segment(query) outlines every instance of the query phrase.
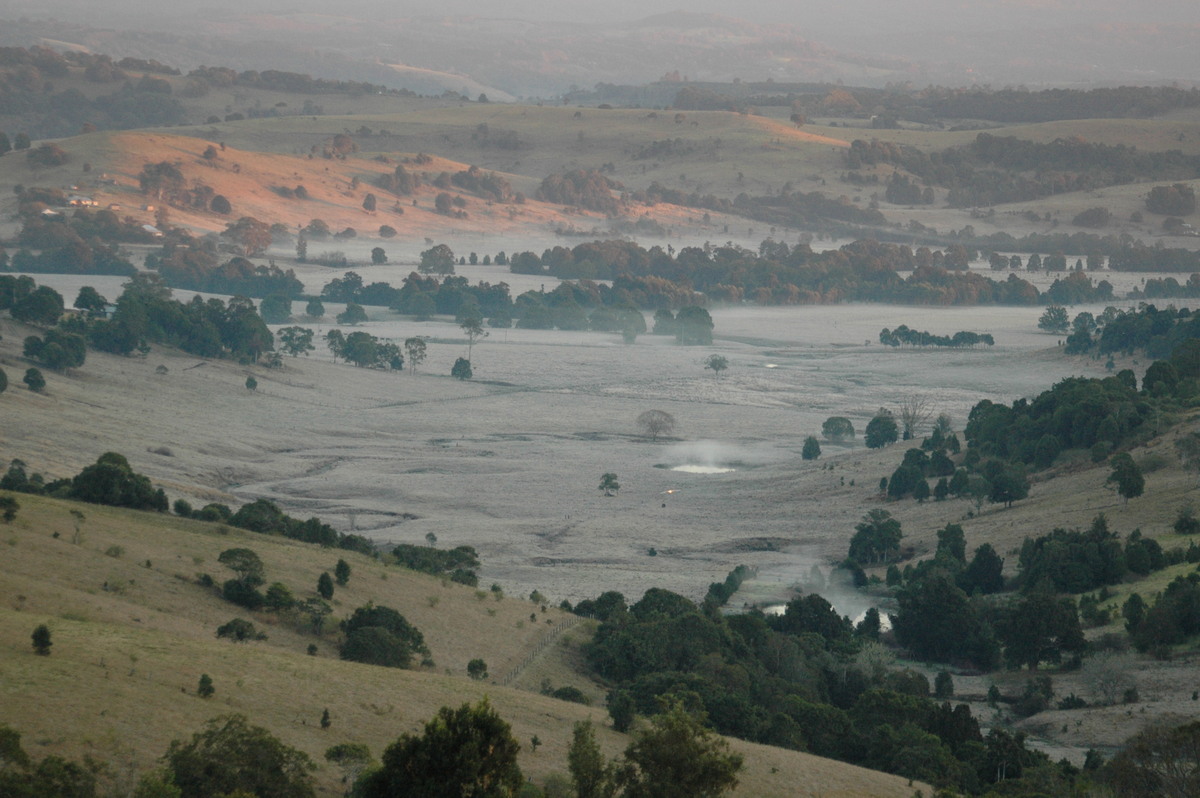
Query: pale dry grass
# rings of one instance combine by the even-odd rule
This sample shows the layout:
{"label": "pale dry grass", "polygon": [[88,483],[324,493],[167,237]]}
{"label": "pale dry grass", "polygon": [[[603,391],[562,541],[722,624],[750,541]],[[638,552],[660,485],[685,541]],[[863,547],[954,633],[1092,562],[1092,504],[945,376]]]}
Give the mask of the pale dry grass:
{"label": "pale dry grass", "polygon": [[[521,768],[536,780],[564,770],[573,723],[591,717],[598,726],[598,740],[607,755],[616,756],[626,739],[606,728],[604,711],[442,673],[442,664],[483,653],[491,663],[530,645],[537,632],[513,621],[531,605],[516,599],[478,601],[472,590],[347,554],[355,569],[349,586],[338,590],[339,615],[366,599],[396,607],[423,630],[440,666],[431,670],[407,671],[344,663],[332,655],[330,639],[322,640],[318,657],[303,652],[312,637],[233,607],[189,580],[193,570],[210,570],[220,549],[238,544],[253,547],[267,563],[268,577],[290,583],[297,592],[336,552],[167,517],[19,495],[22,507],[16,523],[0,528],[6,568],[0,578],[0,700],[5,708],[4,722],[21,732],[32,756],[88,754],[111,765],[117,786],[127,786],[133,772],[152,767],[171,739],[185,737],[214,715],[239,711],[322,763],[317,777],[322,795],[341,794],[340,774],[322,761],[323,750],[339,741],[365,742],[376,756],[402,732],[417,732],[438,707],[488,697],[522,744]],[[747,765],[738,794],[752,796],[795,795],[794,784],[801,780],[822,795],[910,795],[905,780],[797,753],[732,740],[733,747],[745,754]],[[236,644],[214,638],[214,626],[235,615],[254,617],[271,636],[266,642]],[[46,622],[54,635],[51,656],[37,657],[28,642],[31,629]],[[217,694],[208,701],[194,693],[201,673],[212,676]],[[74,522],[67,511],[81,507],[85,512],[82,540],[72,544]],[[321,731],[318,722],[327,708],[333,727]],[[422,606],[426,595],[441,595],[436,607]],[[119,558],[102,553],[117,544],[125,549]],[[529,742],[535,734],[543,744],[535,753]]]}

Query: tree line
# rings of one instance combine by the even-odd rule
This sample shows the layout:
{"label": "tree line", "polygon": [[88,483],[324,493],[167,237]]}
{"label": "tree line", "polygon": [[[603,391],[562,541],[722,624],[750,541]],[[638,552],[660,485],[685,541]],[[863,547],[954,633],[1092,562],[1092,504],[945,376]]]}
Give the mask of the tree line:
{"label": "tree line", "polygon": [[1046,144],[1006,136],[981,133],[969,144],[929,153],[910,146],[879,141],[854,140],[843,157],[849,170],[884,163],[900,167],[926,184],[948,189],[947,202],[951,207],[975,207],[1038,199],[1061,193],[1092,190],[1108,186],[1147,180],[1183,180],[1200,176],[1200,157],[1184,155],[1181,151],[1143,152],[1126,145],[1109,145],[1086,142],[1081,139],[1057,139]]}

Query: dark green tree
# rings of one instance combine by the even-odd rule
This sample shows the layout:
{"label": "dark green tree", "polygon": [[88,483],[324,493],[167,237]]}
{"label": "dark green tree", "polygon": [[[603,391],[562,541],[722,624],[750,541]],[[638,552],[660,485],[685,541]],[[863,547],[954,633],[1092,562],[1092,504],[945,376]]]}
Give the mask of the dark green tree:
{"label": "dark green tree", "polygon": [[903,536],[900,522],[886,511],[879,509],[872,509],[864,516],[862,521],[855,526],[856,532],[850,542],[848,558],[861,565],[871,565],[888,562],[897,558],[899,554],[899,545]]}
{"label": "dark green tree", "polygon": [[985,543],[977,548],[971,561],[959,577],[959,583],[963,590],[971,594],[977,593],[986,594],[1001,592],[1005,586],[1002,572],[1004,561],[989,543]]}
{"label": "dark green tree", "polygon": [[636,704],[634,697],[626,690],[611,690],[606,696],[606,705],[615,731],[623,733],[630,729],[635,718]]}
{"label": "dark green tree", "polygon": [[313,344],[314,333],[312,329],[296,326],[284,327],[279,331],[280,341],[280,349],[285,353],[294,357],[304,354],[305,356],[316,348]]}
{"label": "dark green tree", "polygon": [[420,253],[420,262],[418,268],[420,272],[426,274],[433,273],[445,275],[454,273],[455,257],[453,252],[446,244],[438,244],[430,249]]}
{"label": "dark green tree", "polygon": [[993,667],[998,654],[990,628],[986,626],[967,595],[945,574],[935,571],[904,587],[898,595],[899,612],[894,616],[894,627],[898,641],[916,657],[941,662],[969,660],[985,670]]}
{"label": "dark green tree", "polygon": [[737,786],[737,773],[742,769],[742,755],[729,752],[727,742],[705,727],[703,718],[684,709],[677,701],[667,709],[651,719],[650,726],[637,732],[624,754],[625,764],[620,778],[625,787],[623,795],[630,798],[719,798]]}
{"label": "dark green tree", "polygon": [[1113,456],[1110,460],[1112,470],[1105,483],[1114,484],[1124,503],[1143,494],[1145,485],[1145,481],[1140,468],[1129,453],[1123,451]]}
{"label": "dark green tree", "polygon": [[899,437],[898,425],[894,417],[889,411],[882,409],[871,419],[866,428],[864,439],[867,448],[882,448],[897,441]]}
{"label": "dark green tree", "polygon": [[339,559],[335,566],[334,573],[336,584],[343,587],[348,584],[351,574],[351,566],[343,559]]}
{"label": "dark green tree", "polygon": [[32,644],[36,654],[46,656],[50,654],[50,650],[52,645],[50,628],[45,624],[40,624],[34,630],[32,634]]}
{"label": "dark green tree", "polygon": [[458,357],[452,367],[451,376],[464,381],[473,378],[473,372],[470,361],[465,358]]}
{"label": "dark green tree", "polygon": [[20,506],[15,498],[8,496],[0,496],[0,520],[7,524],[12,522],[16,517],[19,510]]}
{"label": "dark green tree", "polygon": [[805,439],[801,454],[803,460],[814,460],[819,458],[821,454],[821,449],[818,441],[816,437],[810,435]]}
{"label": "dark green tree", "polygon": [[1183,798],[1200,794],[1200,721],[1191,721],[1178,726],[1172,718],[1165,718],[1151,724],[1128,740],[1121,751],[1100,772],[1101,781],[1114,790],[1114,794],[1131,798]]}
{"label": "dark green tree", "polygon": [[166,512],[168,508],[168,499],[161,489],[154,489],[148,477],[135,472],[124,456],[114,452],[107,452],[99,457],[96,463],[86,467],[72,479],[68,494],[72,498],[96,504]]}
{"label": "dark green tree", "polygon": [[56,291],[46,286],[39,286],[31,292],[13,302],[9,308],[10,314],[14,320],[33,325],[49,327],[57,323],[64,311],[64,301],[62,296]]}
{"label": "dark green tree", "polygon": [[704,364],[704,368],[714,371],[714,377],[719,379],[721,372],[728,369],[728,360],[725,356],[714,354],[705,359]]}
{"label": "dark green tree", "polygon": [[1066,333],[1070,328],[1070,319],[1066,308],[1059,305],[1050,305],[1044,312],[1039,319],[1038,324],[1038,328],[1047,332],[1058,334]]}
{"label": "dark green tree", "polygon": [[305,753],[284,744],[263,728],[250,725],[245,716],[236,714],[214,718],[187,742],[176,740],[171,743],[164,758],[175,785],[181,790],[181,798],[207,798],[241,792],[263,798],[311,798],[314,794],[311,772],[316,766]]}
{"label": "dark green tree", "polygon": [[322,572],[317,583],[317,592],[319,596],[327,601],[332,599],[334,592],[334,581],[328,572]]}
{"label": "dark green tree", "polygon": [[342,313],[338,314],[336,318],[337,323],[349,325],[353,326],[364,322],[368,320],[367,314],[362,306],[353,302],[349,302]]}
{"label": "dark green tree", "polygon": [[252,550],[245,548],[232,548],[223,551],[219,554],[218,561],[234,572],[238,581],[250,587],[255,587],[263,584],[265,580],[265,568],[260,557]]}
{"label": "dark green tree", "polygon": [[854,427],[848,418],[842,417],[830,417],[822,424],[822,434],[827,440],[838,442],[849,439],[853,439],[855,435]]}
{"label": "dark green tree", "polygon": [[510,729],[485,699],[477,705],[464,704],[458,709],[443,707],[426,725],[423,735],[404,735],[384,751],[381,767],[360,782],[359,794],[364,798],[391,798],[396,795],[411,798],[508,798],[515,795],[524,782],[517,760],[519,746]]}
{"label": "dark green tree", "polygon": [[474,658],[468,663],[467,672],[470,677],[475,680],[482,680],[488,678],[488,669],[485,661],[480,658]]}
{"label": "dark green tree", "polygon": [[215,689],[212,678],[207,674],[201,674],[198,682],[197,695],[202,698],[211,698],[215,693]]}
{"label": "dark green tree", "polygon": [[320,319],[325,316],[325,309],[323,304],[320,299],[314,298],[308,301],[305,312],[309,317]]}
{"label": "dark green tree", "polygon": [[1035,592],[1016,601],[1007,611],[997,630],[1004,648],[1004,654],[1010,665],[1027,667],[1035,671],[1041,662],[1060,663],[1064,653],[1080,655],[1086,646],[1075,604],[1070,598],[1059,598],[1047,593]]}
{"label": "dark green tree", "polygon": [[966,565],[966,551],[965,534],[961,525],[954,523],[949,523],[937,532],[936,558],[945,559],[960,565]]}
{"label": "dark green tree", "polygon": [[1007,463],[988,473],[990,485],[989,500],[995,503],[1001,503],[1010,508],[1013,502],[1027,497],[1030,485],[1025,473],[1024,467],[1018,463]]}
{"label": "dark green tree", "polygon": [[106,298],[99,294],[96,289],[90,286],[81,287],[72,307],[82,310],[90,316],[94,318],[103,315],[108,303]]}
{"label": "dark green tree", "polygon": [[281,324],[287,322],[291,315],[291,298],[281,294],[271,294],[262,300],[260,307],[260,313],[263,321],[269,324]]}
{"label": "dark green tree", "polygon": [[576,798],[615,798],[617,787],[615,780],[615,768],[605,760],[595,740],[595,731],[590,720],[575,723],[573,731],[573,740],[568,752],[568,767],[575,792]]}
{"label": "dark green tree", "polygon": [[0,395],[7,389],[8,385],[8,379],[6,374],[3,369],[0,369]]}
{"label": "dark green tree", "polygon": [[674,325],[674,330],[677,343],[685,345],[711,345],[714,325],[711,316],[705,308],[691,304],[680,309],[675,318]]}
{"label": "dark green tree", "polygon": [[41,393],[44,389],[46,385],[46,381],[40,370],[36,368],[30,368],[26,370],[23,381],[29,389],[34,392]]}
{"label": "dark green tree", "polygon": [[606,472],[603,475],[598,489],[602,491],[605,497],[612,497],[620,488],[616,473],[612,472]]}
{"label": "dark green tree", "polygon": [[219,627],[216,632],[217,638],[227,638],[235,642],[265,639],[267,635],[259,633],[251,622],[240,618],[234,618]]}

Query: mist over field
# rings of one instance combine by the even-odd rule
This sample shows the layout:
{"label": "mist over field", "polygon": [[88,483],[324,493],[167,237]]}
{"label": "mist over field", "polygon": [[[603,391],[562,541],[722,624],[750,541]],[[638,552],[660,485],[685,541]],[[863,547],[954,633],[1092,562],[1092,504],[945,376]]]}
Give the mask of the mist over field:
{"label": "mist over field", "polygon": [[[1200,507],[1200,18],[1194,0],[747,1],[205,0],[199,2],[0,0],[0,674],[0,796],[94,796],[445,795],[451,781],[523,798],[684,794],[735,798],[1194,795],[1200,772]],[[500,773],[434,772],[483,739]],[[225,749],[175,756],[204,725]],[[266,768],[273,750],[295,766]]]}
{"label": "mist over field", "polygon": [[[1083,85],[1122,82],[1196,81],[1194,53],[1200,38],[1200,22],[1191,3],[1169,0],[1151,4],[1007,1],[980,3],[928,0],[919,4],[861,0],[832,4],[799,4],[758,0],[737,5],[703,0],[683,6],[670,2],[557,3],[529,0],[494,5],[460,0],[389,3],[353,0],[331,9],[326,3],[264,0],[242,4],[186,6],[162,4],[8,0],[0,4],[0,18],[55,22],[32,29],[0,31],[0,41],[24,45],[40,36],[139,57],[151,56],[189,67],[219,62],[255,69],[309,66],[332,76],[361,78],[435,94],[427,76],[397,76],[374,68],[379,63],[404,65],[470,78],[497,93],[543,97],[598,83],[645,83],[677,71],[696,80],[834,81],[865,85]],[[440,84],[457,92],[462,83]]]}

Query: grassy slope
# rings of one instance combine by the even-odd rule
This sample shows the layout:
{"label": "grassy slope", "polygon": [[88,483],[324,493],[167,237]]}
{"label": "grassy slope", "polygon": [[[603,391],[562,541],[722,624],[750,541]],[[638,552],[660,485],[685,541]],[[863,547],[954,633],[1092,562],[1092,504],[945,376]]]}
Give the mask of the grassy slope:
{"label": "grassy slope", "polygon": [[[424,632],[438,667],[420,672],[370,667],[337,660],[331,638],[322,639],[317,657],[304,654],[311,637],[262,614],[253,617],[271,636],[266,642],[235,644],[214,638],[214,627],[234,616],[247,616],[192,580],[198,570],[223,578],[216,555],[231,546],[251,546],[265,560],[269,580],[284,581],[301,597],[340,553],[211,525],[160,516],[21,495],[21,513],[11,526],[0,527],[5,563],[0,579],[0,659],[2,720],[22,732],[25,746],[34,756],[90,754],[120,769],[150,767],[170,739],[188,734],[217,713],[241,712],[317,759],[328,745],[347,740],[367,743],[376,755],[400,733],[414,731],[440,706],[488,696],[523,744],[536,734],[544,744],[535,754],[524,744],[520,765],[534,778],[564,770],[572,723],[590,717],[603,724],[604,711],[463,678],[464,658],[482,655],[495,667],[522,653],[546,630],[528,624],[529,602],[508,598],[478,600],[473,590],[341,552],[355,568],[349,585],[334,596],[340,616],[368,600],[398,608]],[[793,752],[732,741],[748,762],[738,795],[796,795],[796,783],[822,795],[911,795],[904,780]],[[50,658],[35,656],[28,635],[38,623],[50,624],[54,645]],[[625,738],[601,727],[598,737],[608,755],[617,754]],[[323,794],[338,793],[337,771],[324,766],[318,774]],[[209,701],[194,696],[200,673],[213,677],[217,692]],[[84,511],[81,536],[76,544],[72,509]],[[318,720],[327,707],[334,724],[321,731]],[[121,546],[121,556],[104,553]]]}

